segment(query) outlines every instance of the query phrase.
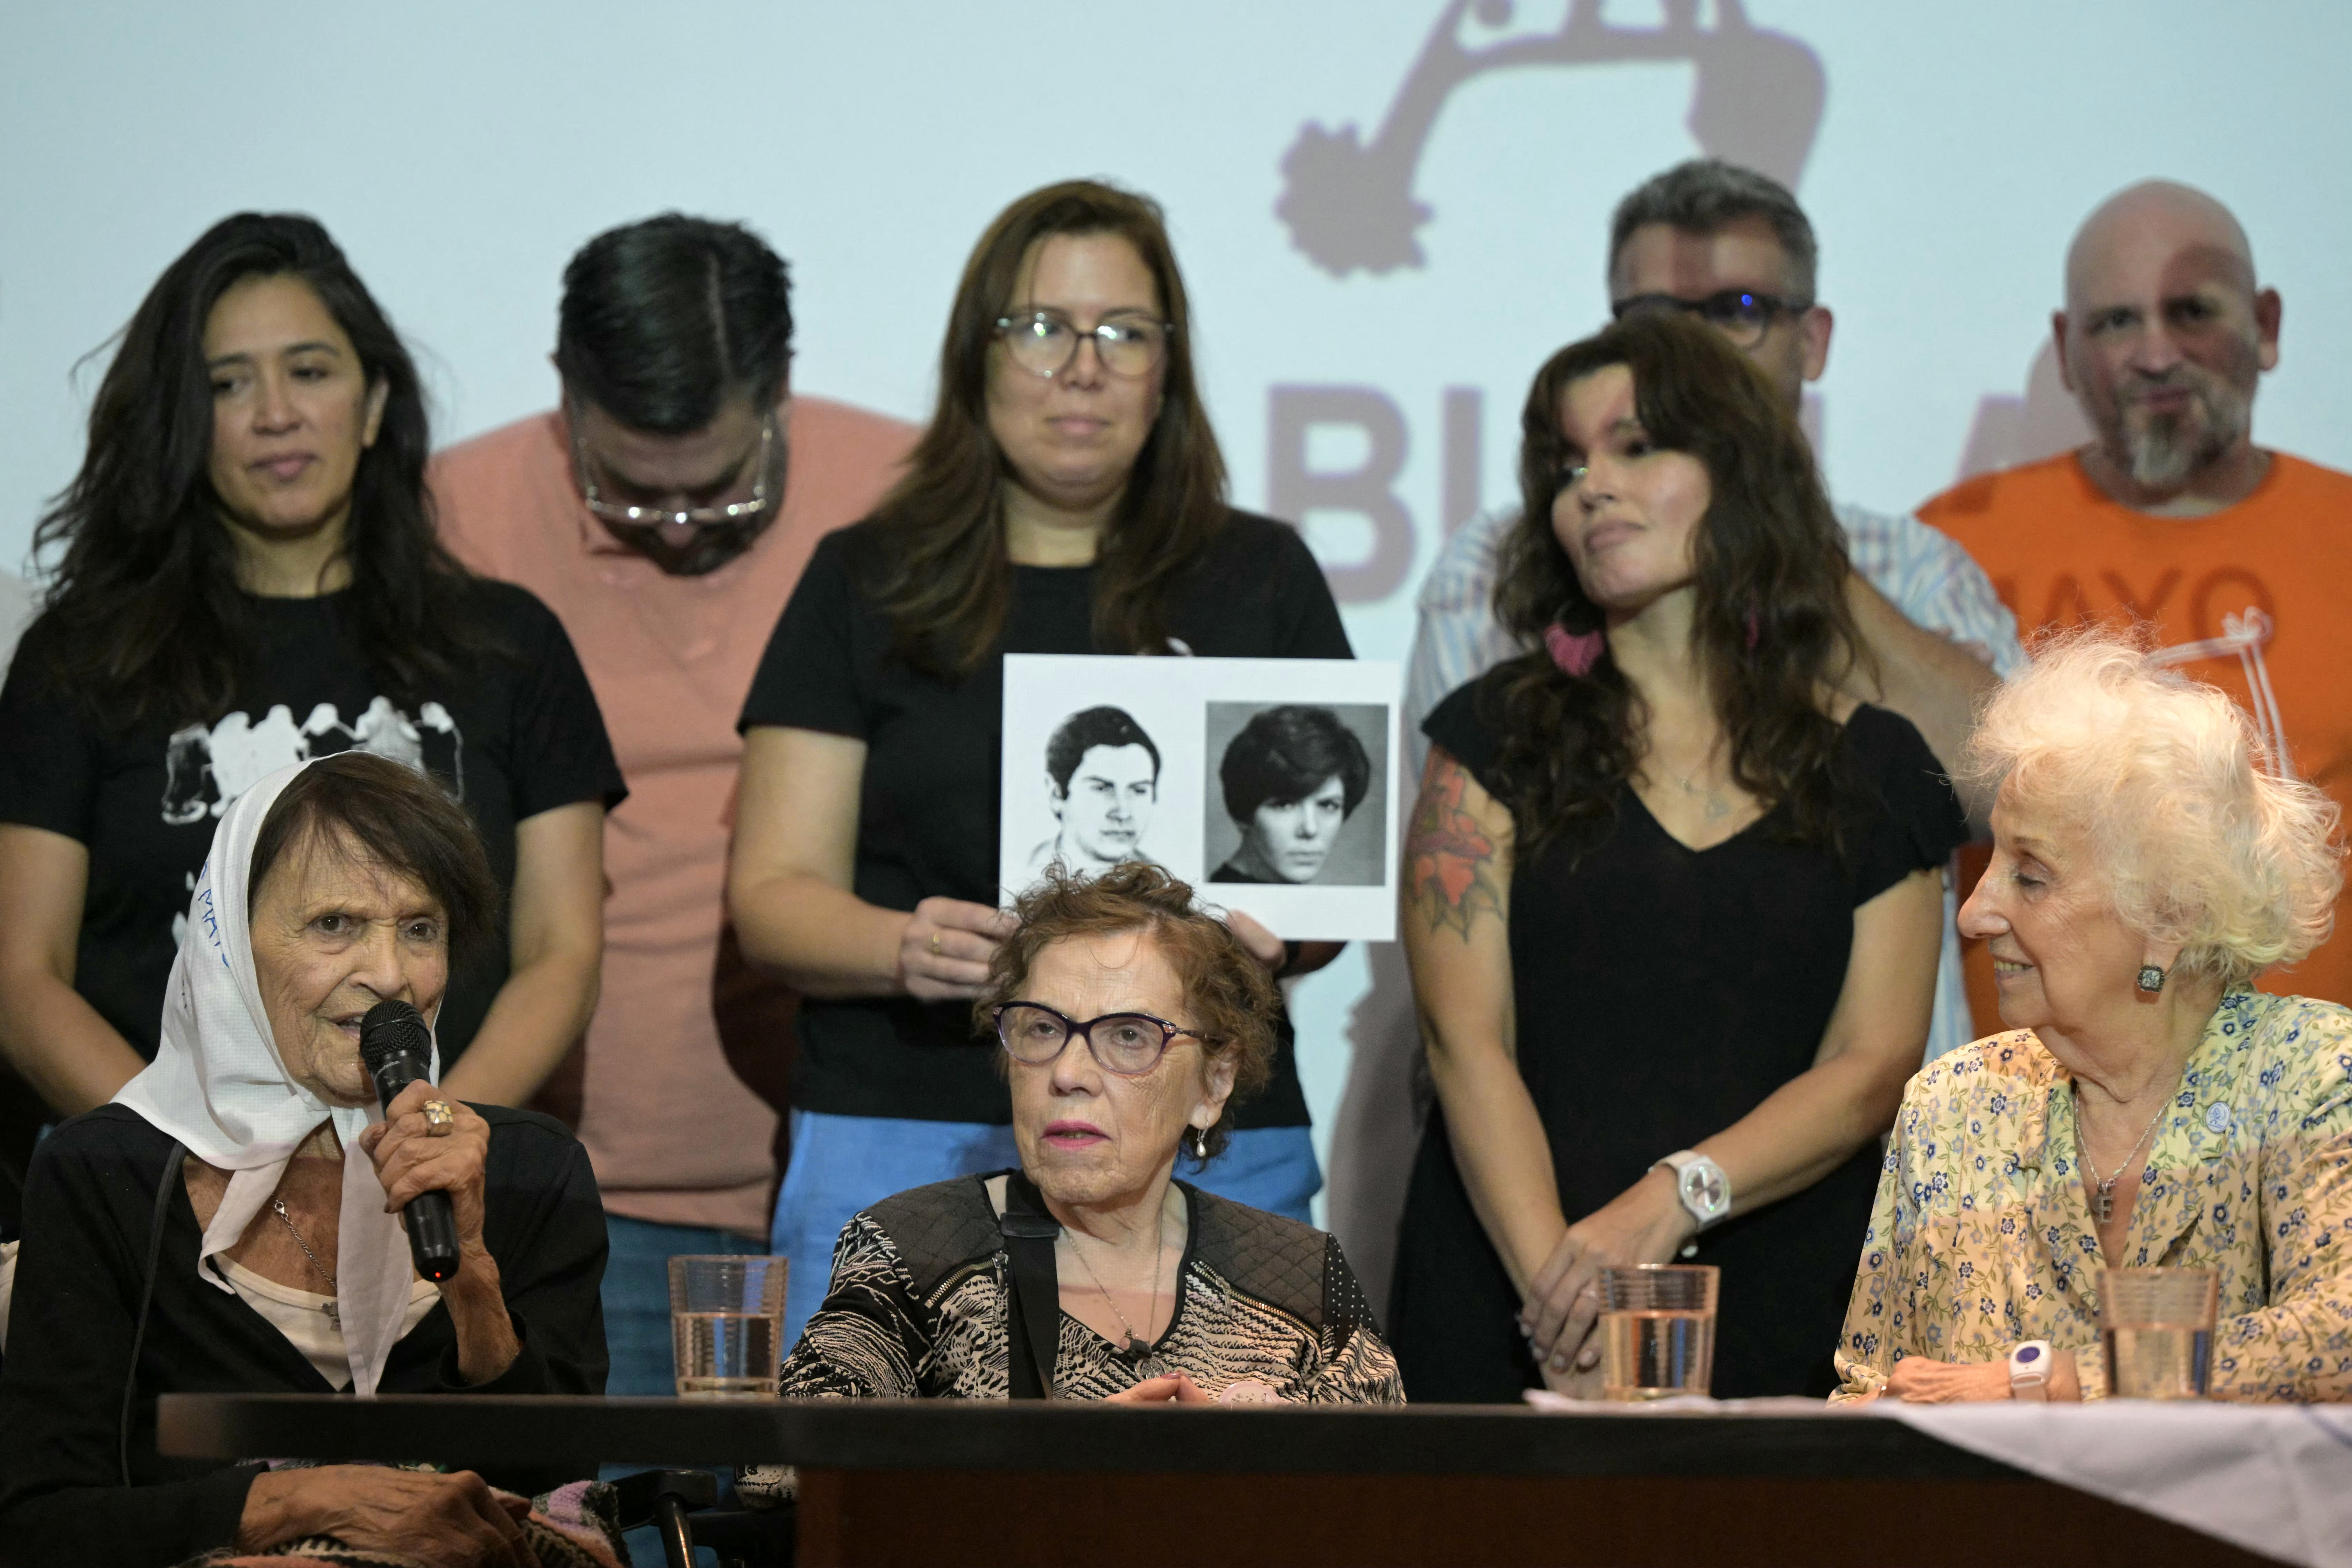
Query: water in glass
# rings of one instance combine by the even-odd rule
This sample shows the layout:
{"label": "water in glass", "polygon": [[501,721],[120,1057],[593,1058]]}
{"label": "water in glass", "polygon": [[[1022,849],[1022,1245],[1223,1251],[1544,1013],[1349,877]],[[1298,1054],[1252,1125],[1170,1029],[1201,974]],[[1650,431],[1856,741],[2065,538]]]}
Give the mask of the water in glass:
{"label": "water in glass", "polygon": [[2206,1397],[2210,1383],[2211,1331],[2199,1325],[2183,1323],[2116,1323],[2103,1329],[2111,1394],[2116,1397],[2152,1399],[2197,1399]]}
{"label": "water in glass", "polygon": [[2210,1388],[2212,1335],[2217,1322],[2218,1275],[2212,1268],[2148,1268],[2107,1269],[2100,1277],[2099,1321],[2110,1394],[2117,1398],[2203,1399]]}
{"label": "water in glass", "polygon": [[757,1396],[775,1394],[780,1365],[781,1324],[777,1317],[765,1313],[708,1311],[672,1313],[677,1390],[684,1397]]}
{"label": "water in glass", "polygon": [[1710,1265],[1646,1265],[1604,1267],[1596,1280],[1601,1310],[1595,1329],[1600,1338],[1602,1397],[1615,1401],[1637,1401],[1709,1394],[1720,1270]]}
{"label": "water in glass", "polygon": [[778,1392],[787,1260],[781,1258],[740,1255],[679,1256],[669,1258],[676,1389],[681,1397],[773,1397]]}
{"label": "water in glass", "polygon": [[1620,1401],[1640,1401],[1683,1395],[1706,1395],[1709,1388],[1715,1326],[1714,1313],[1701,1310],[1643,1310],[1603,1312],[1599,1321],[1604,1398]]}

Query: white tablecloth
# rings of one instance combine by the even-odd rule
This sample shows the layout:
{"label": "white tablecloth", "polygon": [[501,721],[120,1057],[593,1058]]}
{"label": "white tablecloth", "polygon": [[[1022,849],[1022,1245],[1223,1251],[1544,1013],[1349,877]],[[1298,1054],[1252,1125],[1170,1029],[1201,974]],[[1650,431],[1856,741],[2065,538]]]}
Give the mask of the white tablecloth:
{"label": "white tablecloth", "polygon": [[1865,1407],[1830,1408],[1816,1401],[1788,1399],[1727,1401],[1680,1398],[1652,1405],[1611,1405],[1570,1401],[1539,1392],[1528,1395],[1530,1405],[1565,1414],[1770,1415],[1898,1419],[1940,1441],[2180,1524],[2275,1559],[2313,1568],[2352,1568],[2352,1407],[2105,1401],[2086,1405],[1994,1403],[1936,1405],[1875,1402]]}
{"label": "white tablecloth", "polygon": [[1986,1404],[1924,1405],[1879,1401],[1868,1412],[1903,1421],[1937,1439],[2191,1528],[2273,1558],[2317,1568],[2352,1568],[2352,1412],[2341,1407],[2105,1401],[2087,1405]]}

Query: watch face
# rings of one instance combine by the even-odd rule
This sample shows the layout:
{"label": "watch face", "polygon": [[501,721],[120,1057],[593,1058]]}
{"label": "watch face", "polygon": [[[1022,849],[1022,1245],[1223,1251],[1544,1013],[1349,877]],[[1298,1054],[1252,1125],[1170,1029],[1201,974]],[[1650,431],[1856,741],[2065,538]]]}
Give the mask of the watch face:
{"label": "watch face", "polygon": [[1710,1163],[1703,1164],[1696,1163],[1685,1167],[1682,1173],[1681,1185],[1686,1203],[1707,1215],[1718,1214],[1728,1205],[1725,1180],[1720,1169]]}

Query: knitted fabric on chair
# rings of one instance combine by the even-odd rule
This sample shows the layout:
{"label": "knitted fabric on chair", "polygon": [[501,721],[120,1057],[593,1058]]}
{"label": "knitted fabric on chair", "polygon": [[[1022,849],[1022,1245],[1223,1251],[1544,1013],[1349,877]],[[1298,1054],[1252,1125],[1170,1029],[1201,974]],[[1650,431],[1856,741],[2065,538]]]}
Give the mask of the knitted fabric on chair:
{"label": "knitted fabric on chair", "polygon": [[[531,1513],[520,1522],[525,1542],[539,1568],[626,1568],[627,1555],[622,1547],[612,1488],[605,1483],[585,1480],[570,1483],[531,1500]],[[401,1554],[354,1549],[329,1536],[315,1536],[283,1542],[266,1552],[242,1555],[226,1547],[190,1560],[182,1568],[436,1568],[425,1560]],[[503,1499],[516,1495],[493,1489],[494,1495]]]}

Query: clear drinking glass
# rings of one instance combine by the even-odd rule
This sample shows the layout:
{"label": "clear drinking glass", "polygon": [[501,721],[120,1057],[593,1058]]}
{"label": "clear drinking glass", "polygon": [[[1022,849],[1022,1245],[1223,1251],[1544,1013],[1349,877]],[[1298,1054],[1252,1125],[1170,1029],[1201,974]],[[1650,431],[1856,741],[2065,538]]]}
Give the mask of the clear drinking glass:
{"label": "clear drinking glass", "polygon": [[677,1392],[684,1397],[774,1397],[777,1393],[788,1260],[779,1256],[675,1256],[668,1260]]}
{"label": "clear drinking glass", "polygon": [[2100,1284],[2100,1329],[2112,1397],[2172,1400],[2205,1398],[2209,1392],[2212,1338],[2217,1320],[2218,1274],[2211,1268],[2149,1268],[2104,1270]]}
{"label": "clear drinking glass", "polygon": [[1615,1401],[1639,1401],[1709,1393],[1720,1270],[1712,1265],[1650,1265],[1601,1268],[1598,1280],[1603,1398]]}

